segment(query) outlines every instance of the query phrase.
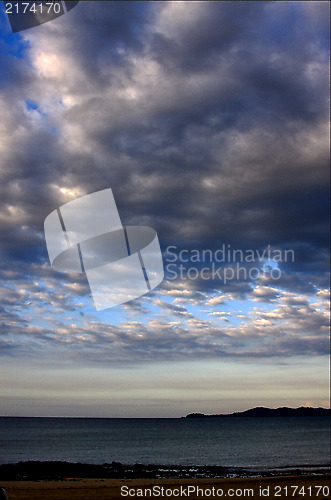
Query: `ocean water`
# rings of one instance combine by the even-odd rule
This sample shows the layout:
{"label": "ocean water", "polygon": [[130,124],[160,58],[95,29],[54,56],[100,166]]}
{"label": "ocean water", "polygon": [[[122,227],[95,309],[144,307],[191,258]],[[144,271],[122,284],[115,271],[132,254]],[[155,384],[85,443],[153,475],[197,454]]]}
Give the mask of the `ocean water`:
{"label": "ocean water", "polygon": [[297,466],[324,465],[330,462],[330,419],[326,417],[293,417],[202,419],[96,419],[74,418],[22,418],[0,417],[0,463],[15,463],[28,460],[49,461],[65,461],[100,464],[115,461],[127,464],[210,465],[264,469]]}

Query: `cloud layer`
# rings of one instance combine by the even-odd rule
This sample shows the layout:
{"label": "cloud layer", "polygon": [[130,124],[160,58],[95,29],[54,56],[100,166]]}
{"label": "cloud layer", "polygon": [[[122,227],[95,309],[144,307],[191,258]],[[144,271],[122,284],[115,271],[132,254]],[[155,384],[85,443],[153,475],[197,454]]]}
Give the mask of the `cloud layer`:
{"label": "cloud layer", "polygon": [[[18,35],[11,35],[2,12],[0,57],[5,70],[0,79],[1,152],[0,185],[1,325],[2,354],[32,356],[50,349],[74,359],[106,363],[227,357],[240,358],[327,354],[328,350],[326,303],[328,248],[328,7],[327,3],[235,2],[82,2],[66,16]],[[111,186],[124,225],[149,225],[157,230],[164,252],[169,244],[181,249],[219,249],[224,243],[240,249],[294,249],[295,261],[280,263],[281,277],[276,281],[266,274],[257,280],[237,278],[226,285],[220,280],[168,280],[154,293],[104,317],[94,315],[89,290],[84,276],[55,273],[49,267],[43,232],[43,220],[54,209],[73,198]]]}

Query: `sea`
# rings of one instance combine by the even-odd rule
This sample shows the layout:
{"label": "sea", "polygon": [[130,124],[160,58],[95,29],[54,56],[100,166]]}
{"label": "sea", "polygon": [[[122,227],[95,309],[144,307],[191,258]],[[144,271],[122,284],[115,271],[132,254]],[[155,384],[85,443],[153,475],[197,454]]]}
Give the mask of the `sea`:
{"label": "sea", "polygon": [[114,461],[124,464],[187,465],[201,466],[212,465],[249,468],[259,470],[282,468],[298,468],[309,469],[317,466],[326,467],[330,462],[330,417],[318,417],[262,417],[192,418],[143,418],[139,419],[113,418],[40,418],[0,417],[0,463],[16,463],[22,461],[64,461],[97,464],[110,463]]}

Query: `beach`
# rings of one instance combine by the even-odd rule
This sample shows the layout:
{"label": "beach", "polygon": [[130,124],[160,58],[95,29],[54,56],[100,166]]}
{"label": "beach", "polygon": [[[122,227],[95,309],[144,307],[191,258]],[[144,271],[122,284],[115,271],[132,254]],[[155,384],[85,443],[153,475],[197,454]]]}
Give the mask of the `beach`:
{"label": "beach", "polygon": [[[329,495],[324,496],[330,486],[330,475],[308,475],[306,476],[260,477],[248,478],[158,479],[147,479],[141,478],[135,479],[69,478],[58,481],[53,480],[27,481],[1,481],[1,485],[6,488],[10,500],[108,500],[124,498],[190,498],[191,500],[209,498],[221,498],[221,491],[223,497],[259,499],[263,498],[274,499],[286,498],[299,499],[305,498],[318,499],[328,498]],[[152,491],[156,486],[155,495],[150,495],[146,488]]]}
{"label": "beach", "polygon": [[108,500],[126,498],[185,498],[196,499],[217,498],[320,499],[329,498],[330,469],[329,440],[329,417],[239,418],[213,419],[203,418],[181,419],[81,419],[3,418],[0,435],[3,446],[0,451],[7,461],[0,462],[0,485],[6,488],[10,500]]}

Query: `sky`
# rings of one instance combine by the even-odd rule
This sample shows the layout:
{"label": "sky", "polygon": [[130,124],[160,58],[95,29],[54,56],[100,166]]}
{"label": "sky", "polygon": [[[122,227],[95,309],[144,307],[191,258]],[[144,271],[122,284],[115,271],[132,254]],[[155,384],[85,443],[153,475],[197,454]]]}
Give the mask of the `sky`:
{"label": "sky", "polygon": [[[179,417],[191,412],[227,413],[257,406],[329,406],[329,112],[329,2],[203,2],[83,1],[65,15],[37,27],[13,34],[1,1],[0,18],[0,414],[20,416]],[[150,226],[158,233],[166,276],[158,287],[138,299],[99,312],[95,309],[85,274],[59,272],[50,266],[45,240],[44,219],[54,210],[78,197],[111,187],[123,225]]]}

